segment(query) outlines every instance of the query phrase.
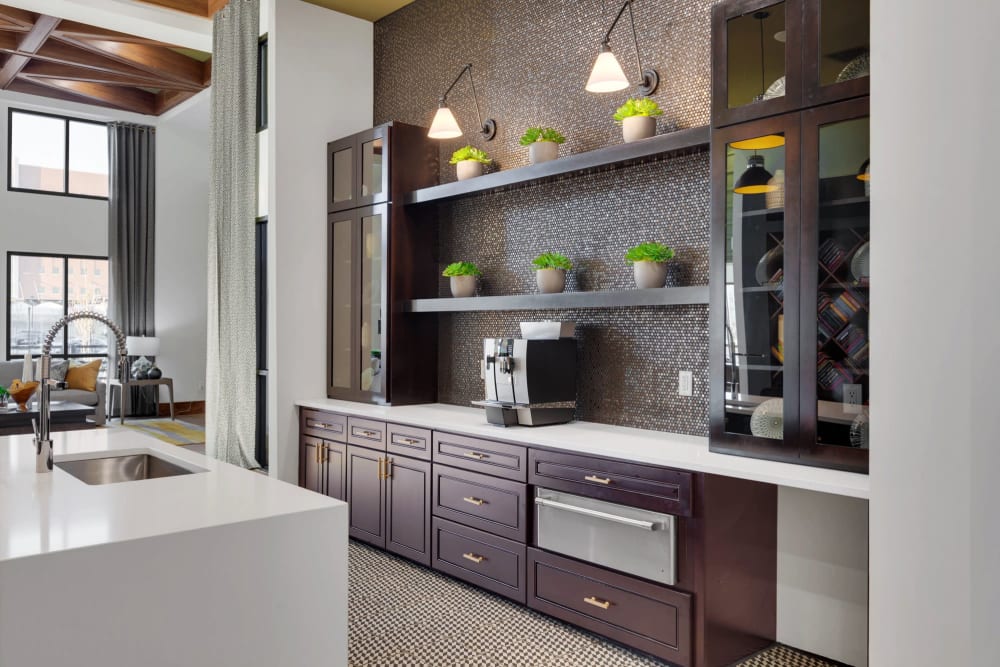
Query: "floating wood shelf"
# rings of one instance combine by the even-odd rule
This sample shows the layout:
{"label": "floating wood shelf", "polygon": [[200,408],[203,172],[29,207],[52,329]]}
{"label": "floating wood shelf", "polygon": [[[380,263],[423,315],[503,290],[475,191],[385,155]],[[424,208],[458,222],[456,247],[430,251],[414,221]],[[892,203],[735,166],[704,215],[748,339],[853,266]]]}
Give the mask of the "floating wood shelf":
{"label": "floating wood shelf", "polygon": [[583,153],[570,155],[544,163],[500,171],[461,181],[452,182],[413,191],[405,195],[404,204],[409,205],[454,199],[515,188],[569,177],[593,171],[615,168],[708,147],[710,139],[710,128],[705,126],[676,131],[639,141],[611,146]]}
{"label": "floating wood shelf", "polygon": [[708,304],[709,298],[708,285],[669,288],[604,291],[567,292],[555,294],[526,294],[522,295],[418,299],[407,302],[404,307],[404,311],[417,313],[565,309],[591,309]]}

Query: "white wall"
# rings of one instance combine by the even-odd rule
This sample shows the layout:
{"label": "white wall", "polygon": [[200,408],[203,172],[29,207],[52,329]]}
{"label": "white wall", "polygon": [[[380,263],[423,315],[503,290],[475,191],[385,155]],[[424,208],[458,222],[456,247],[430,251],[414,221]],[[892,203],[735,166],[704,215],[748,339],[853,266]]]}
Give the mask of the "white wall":
{"label": "white wall", "polygon": [[157,334],[161,341],[161,352],[157,359],[158,366],[174,381],[175,398],[179,401],[204,401],[207,334],[207,232],[209,209],[210,158],[209,154],[210,90],[206,90],[159,118],[157,123],[156,280],[155,320]]}
{"label": "white wall", "polygon": [[997,156],[1000,152],[996,27],[1000,22],[1000,3],[980,0],[956,0],[943,18],[940,4],[921,0],[904,7],[889,0],[872,1],[872,164],[873,268],[871,336],[883,351],[872,357],[871,494],[871,664],[877,667],[909,665],[1000,665],[1000,521],[995,510],[1000,503],[1000,438],[996,402],[1000,376],[998,289],[1000,282],[1000,224],[997,213]]}
{"label": "white wall", "polygon": [[[206,332],[206,236],[208,209],[208,95],[207,91],[159,118],[4,91],[0,93],[0,295],[7,295],[6,257],[8,251],[108,255],[108,214],[107,201],[7,191],[7,107],[48,112],[103,121],[121,120],[157,126],[157,174],[156,325],[162,348],[158,363],[174,381],[176,401],[204,400],[205,336]],[[0,307],[0,351],[6,351],[6,307]]]}
{"label": "white wall", "polygon": [[270,91],[269,110],[269,282],[268,409],[269,463],[271,475],[290,482],[298,481],[298,437],[296,399],[325,395],[327,241],[326,218],[326,145],[328,141],[371,127],[373,110],[373,24],[296,0],[271,0],[261,5],[268,14]]}

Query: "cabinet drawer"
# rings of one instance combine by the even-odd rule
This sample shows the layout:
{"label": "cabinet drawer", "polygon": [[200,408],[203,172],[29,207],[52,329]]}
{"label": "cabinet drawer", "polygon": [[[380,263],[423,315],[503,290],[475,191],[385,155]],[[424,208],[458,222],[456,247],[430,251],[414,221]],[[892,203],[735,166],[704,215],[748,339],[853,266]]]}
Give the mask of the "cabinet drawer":
{"label": "cabinet drawer", "polygon": [[387,427],[387,449],[389,453],[426,460],[431,460],[431,430],[389,423]]}
{"label": "cabinet drawer", "polygon": [[520,483],[440,465],[434,465],[433,486],[433,513],[438,516],[474,527],[503,537],[523,542],[527,541],[527,485]]}
{"label": "cabinet drawer", "polygon": [[438,518],[433,517],[433,568],[488,590],[524,603],[526,591],[525,580],[525,561],[526,547],[521,544]]}
{"label": "cabinet drawer", "polygon": [[527,482],[527,449],[521,446],[436,431],[433,434],[433,458],[434,462],[505,478],[521,482]]}
{"label": "cabinet drawer", "polygon": [[386,425],[382,422],[362,419],[354,417],[347,417],[347,440],[349,444],[385,451],[386,439]]}
{"label": "cabinet drawer", "polygon": [[682,516],[691,516],[691,492],[692,473],[653,466],[610,461],[603,459],[532,449],[530,455],[530,467],[529,480],[531,484],[640,508]]}
{"label": "cabinet drawer", "polygon": [[611,572],[529,547],[527,551],[528,582],[527,603],[530,607],[679,665],[689,665],[691,661],[691,595]]}
{"label": "cabinet drawer", "polygon": [[306,409],[301,409],[300,426],[302,434],[339,442],[346,442],[347,418],[343,415]]}

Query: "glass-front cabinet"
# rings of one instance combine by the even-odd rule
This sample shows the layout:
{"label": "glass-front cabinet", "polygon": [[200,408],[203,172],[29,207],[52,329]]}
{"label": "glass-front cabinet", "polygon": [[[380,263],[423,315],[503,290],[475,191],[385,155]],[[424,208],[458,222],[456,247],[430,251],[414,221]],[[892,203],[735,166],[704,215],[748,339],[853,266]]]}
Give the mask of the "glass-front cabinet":
{"label": "glass-front cabinet", "polygon": [[712,387],[710,415],[711,449],[715,451],[861,471],[867,469],[869,224],[867,195],[869,188],[867,98],[737,125],[713,133],[713,198],[711,299]]}
{"label": "glass-front cabinet", "polygon": [[388,341],[388,262],[388,205],[382,204],[329,215],[329,258],[330,274],[328,335],[329,341],[328,395],[333,398],[379,402],[386,400],[386,376]]}
{"label": "glass-front cabinet", "polygon": [[713,7],[713,87],[712,126],[718,127],[781,114],[815,105],[869,94],[869,0],[729,0]]}
{"label": "glass-front cabinet", "polygon": [[371,130],[329,143],[327,149],[328,161],[328,212],[341,211],[388,201],[389,195],[388,126],[379,126]]}

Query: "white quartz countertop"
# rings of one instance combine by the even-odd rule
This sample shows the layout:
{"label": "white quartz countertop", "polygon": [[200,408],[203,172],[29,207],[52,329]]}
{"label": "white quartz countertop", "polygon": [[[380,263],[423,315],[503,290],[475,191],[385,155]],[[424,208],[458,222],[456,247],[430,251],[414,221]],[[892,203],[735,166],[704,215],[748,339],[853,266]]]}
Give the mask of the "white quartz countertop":
{"label": "white quartz countertop", "polygon": [[185,467],[203,469],[203,473],[102,485],[89,485],[57,467],[50,473],[36,474],[34,449],[31,435],[0,437],[0,561],[35,556],[84,547],[102,545],[328,508],[346,504],[257,473],[236,467],[128,429],[104,428],[52,433],[56,463],[67,458],[101,458],[112,455],[150,451]]}
{"label": "white quartz countertop", "polygon": [[504,428],[488,424],[482,409],[441,404],[430,404],[410,406],[383,406],[329,399],[305,399],[297,401],[298,406],[473,436],[554,449],[752,480],[790,487],[865,499],[869,498],[869,479],[867,475],[709,452],[708,438],[585,422],[535,427],[516,426]]}

